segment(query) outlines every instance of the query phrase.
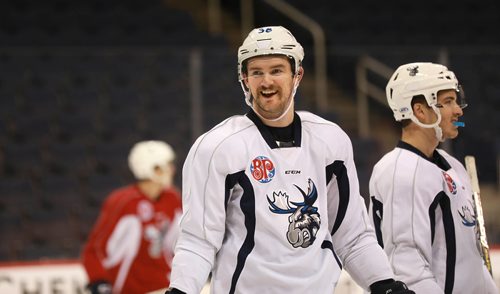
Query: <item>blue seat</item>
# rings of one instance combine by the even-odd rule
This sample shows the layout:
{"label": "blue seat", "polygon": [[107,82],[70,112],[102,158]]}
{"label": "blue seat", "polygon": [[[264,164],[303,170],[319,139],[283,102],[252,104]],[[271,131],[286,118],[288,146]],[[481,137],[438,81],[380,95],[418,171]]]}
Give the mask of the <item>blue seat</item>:
{"label": "blue seat", "polygon": [[56,137],[58,141],[63,142],[69,142],[77,144],[85,145],[85,146],[93,144],[96,141],[98,136],[96,127],[97,123],[95,118],[86,114],[82,113],[72,113],[60,112],[55,121]]}
{"label": "blue seat", "polygon": [[80,143],[70,142],[68,143],[56,143],[50,144],[47,148],[44,163],[47,167],[47,170],[54,173],[59,174],[63,173],[68,175],[79,176],[86,175],[94,170],[95,164],[93,158],[88,150],[86,145]]}
{"label": "blue seat", "polygon": [[31,208],[35,207],[35,208],[39,207],[40,203],[39,199],[35,193],[33,182],[27,178],[23,177],[0,177],[0,190],[2,194],[0,198],[0,212],[8,214],[15,214],[21,216],[23,216],[27,214]]}
{"label": "blue seat", "polygon": [[11,141],[19,143],[35,144],[40,145],[49,142],[54,138],[55,134],[54,122],[52,120],[49,114],[44,112],[37,113],[39,114],[29,113],[20,113],[12,120],[13,126],[10,133],[10,137]]}
{"label": "blue seat", "polygon": [[42,153],[40,145],[33,143],[15,143],[8,141],[3,145],[4,159],[4,168],[8,172],[14,175],[27,177],[34,176],[38,176],[42,174],[44,170],[42,157]]}
{"label": "blue seat", "polygon": [[99,207],[104,199],[114,190],[121,187],[126,184],[121,175],[116,173],[102,174],[96,174],[91,175],[86,179],[84,189],[84,193],[86,194],[88,205],[92,207]]}

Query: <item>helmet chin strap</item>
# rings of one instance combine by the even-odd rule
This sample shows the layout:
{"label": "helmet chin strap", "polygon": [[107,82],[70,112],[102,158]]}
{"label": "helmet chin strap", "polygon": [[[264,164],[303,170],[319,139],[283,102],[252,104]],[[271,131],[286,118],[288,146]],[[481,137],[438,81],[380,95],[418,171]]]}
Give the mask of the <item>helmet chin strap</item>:
{"label": "helmet chin strap", "polygon": [[294,82],[294,86],[291,95],[288,97],[290,98],[286,110],[277,118],[271,119],[267,119],[260,115],[258,111],[256,111],[251,100],[251,95],[250,91],[247,91],[243,85],[243,83],[241,83],[243,89],[245,94],[245,98],[246,104],[250,106],[251,108],[261,119],[274,122],[278,121],[284,117],[289,111],[294,103],[294,97],[296,93],[299,83],[297,78],[295,78]]}
{"label": "helmet chin strap", "polygon": [[413,115],[411,116],[411,120],[419,126],[425,128],[433,128],[435,132],[436,139],[441,142],[445,142],[444,141],[442,130],[440,126],[439,125],[441,121],[441,115],[439,109],[433,105],[431,107],[436,114],[437,115],[437,119],[434,123],[430,124],[425,124],[421,122]]}

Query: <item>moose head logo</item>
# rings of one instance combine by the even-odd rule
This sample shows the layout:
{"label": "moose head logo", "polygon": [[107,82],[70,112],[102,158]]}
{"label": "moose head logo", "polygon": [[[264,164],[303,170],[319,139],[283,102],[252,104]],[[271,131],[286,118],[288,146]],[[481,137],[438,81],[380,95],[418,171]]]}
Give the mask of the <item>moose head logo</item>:
{"label": "moose head logo", "polygon": [[417,65],[410,67],[407,68],[408,72],[409,70],[409,75],[412,76],[416,76],[419,71],[419,66]]}
{"label": "moose head logo", "polygon": [[321,223],[320,215],[317,208],[313,206],[318,197],[317,189],[314,183],[311,179],[308,179],[308,193],[304,192],[298,185],[293,185],[301,192],[304,202],[291,202],[287,194],[280,191],[277,193],[273,191],[273,201],[267,196],[270,211],[277,214],[291,214],[289,217],[289,225],[287,233],[287,238],[290,244],[295,248],[299,247],[306,248],[310,246],[314,242]]}

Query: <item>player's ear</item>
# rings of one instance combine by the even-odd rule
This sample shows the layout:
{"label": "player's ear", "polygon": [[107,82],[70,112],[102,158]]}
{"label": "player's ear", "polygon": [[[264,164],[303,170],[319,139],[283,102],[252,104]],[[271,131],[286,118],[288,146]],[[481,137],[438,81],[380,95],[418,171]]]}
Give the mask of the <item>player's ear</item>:
{"label": "player's ear", "polygon": [[421,121],[425,118],[426,111],[430,108],[425,104],[420,102],[415,102],[412,107],[413,109],[413,115]]}
{"label": "player's ear", "polygon": [[302,79],[304,72],[303,68],[304,67],[300,66],[292,78],[293,78],[294,86],[297,87],[299,86],[300,82]]}
{"label": "player's ear", "polygon": [[304,68],[301,66],[300,66],[297,71],[296,75],[298,79],[299,82],[302,78],[304,74]]}
{"label": "player's ear", "polygon": [[245,72],[244,74],[242,74],[243,79],[242,80],[244,84],[244,85],[246,88],[246,90],[249,90],[248,80],[248,76]]}

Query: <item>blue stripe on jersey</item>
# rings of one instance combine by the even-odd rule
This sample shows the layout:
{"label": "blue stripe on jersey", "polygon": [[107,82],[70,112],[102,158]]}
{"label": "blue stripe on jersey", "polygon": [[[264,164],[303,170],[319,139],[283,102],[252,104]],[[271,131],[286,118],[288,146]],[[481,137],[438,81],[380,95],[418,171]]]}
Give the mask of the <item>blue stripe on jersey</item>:
{"label": "blue stripe on jersey", "polygon": [[349,200],[349,195],[350,191],[349,184],[349,180],[346,168],[343,161],[336,161],[326,167],[326,177],[327,185],[331,180],[334,174],[336,176],[338,189],[339,193],[339,204],[337,214],[333,228],[330,235],[333,235],[337,231],[341,224],[344,218],[346,213]]}
{"label": "blue stripe on jersey", "polygon": [[451,210],[450,200],[444,191],[439,192],[429,208],[429,214],[431,226],[431,244],[434,240],[435,230],[435,211],[438,205],[440,206],[443,217],[443,222],[446,244],[446,265],[445,294],[451,293],[453,292],[455,272],[456,258],[456,244],[455,231],[452,213]]}
{"label": "blue stripe on jersey", "polygon": [[383,249],[385,247],[384,246],[381,229],[381,222],[383,218],[383,203],[375,198],[375,196],[371,196],[372,204],[372,216],[376,234],[377,240],[379,244]]}
{"label": "blue stripe on jersey", "polygon": [[324,249],[330,249],[332,252],[337,262],[340,269],[342,269],[342,264],[334,250],[332,242],[330,241],[325,240],[321,245],[321,248]]}
{"label": "blue stripe on jersey", "polygon": [[431,246],[434,242],[435,234],[435,211],[438,205],[440,200],[441,200],[439,196],[442,192],[442,191],[436,195],[434,199],[429,208],[429,215],[431,234]]}
{"label": "blue stripe on jersey", "polygon": [[255,234],[256,219],[255,214],[255,194],[249,178],[247,176],[244,171],[242,171],[228,175],[225,182],[225,204],[226,210],[232,188],[237,184],[239,184],[243,190],[243,193],[240,202],[240,207],[245,217],[245,227],[247,231],[247,234],[241,248],[238,253],[237,264],[231,280],[231,287],[229,293],[234,293],[237,282],[243,269],[247,258],[253,249],[255,244],[254,238]]}

